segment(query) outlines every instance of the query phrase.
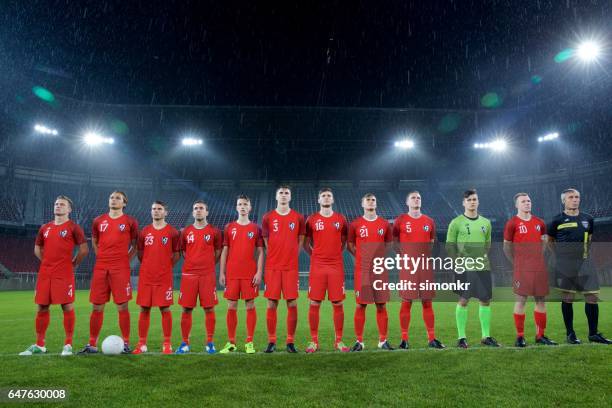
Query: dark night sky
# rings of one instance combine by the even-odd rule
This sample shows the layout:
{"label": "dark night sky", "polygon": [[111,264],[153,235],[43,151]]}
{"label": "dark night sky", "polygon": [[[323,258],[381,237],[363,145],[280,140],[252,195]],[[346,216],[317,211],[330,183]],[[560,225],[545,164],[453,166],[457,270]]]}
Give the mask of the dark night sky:
{"label": "dark night sky", "polygon": [[557,80],[560,74],[552,61],[555,54],[575,41],[582,33],[606,28],[612,14],[611,1],[394,1],[382,6],[376,2],[279,2],[125,1],[119,2],[93,1],[34,1],[5,4],[0,22],[4,68],[14,84],[30,81],[44,83],[61,95],[98,102],[150,104],[276,105],[459,108],[477,108],[481,97],[488,91],[502,89],[509,93],[536,74],[542,76],[544,81]]}

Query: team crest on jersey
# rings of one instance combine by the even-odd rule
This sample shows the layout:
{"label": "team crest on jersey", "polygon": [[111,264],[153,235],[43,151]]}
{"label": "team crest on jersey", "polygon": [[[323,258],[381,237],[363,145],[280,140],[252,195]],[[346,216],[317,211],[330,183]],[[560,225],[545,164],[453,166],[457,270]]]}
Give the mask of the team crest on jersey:
{"label": "team crest on jersey", "polygon": [[295,228],[295,223],[293,222],[292,221],[289,225],[290,230],[293,231]]}
{"label": "team crest on jersey", "polygon": [[541,226],[539,225],[537,225],[536,228],[537,231],[541,231]]}
{"label": "team crest on jersey", "polygon": [[67,235],[68,231],[67,230],[63,230],[60,232],[60,236],[63,238],[65,238]]}
{"label": "team crest on jersey", "polygon": [[120,231],[123,232],[125,230],[126,226],[125,224],[120,224],[119,227]]}
{"label": "team crest on jersey", "polygon": [[162,240],[162,244],[165,245],[166,245],[168,241],[168,237],[163,237]]}
{"label": "team crest on jersey", "polygon": [[379,229],[378,230],[378,235],[382,236],[384,234],[384,230],[385,229],[381,228]]}
{"label": "team crest on jersey", "polygon": [[587,229],[589,228],[589,222],[587,221],[582,221],[581,223],[584,228]]}
{"label": "team crest on jersey", "polygon": [[481,226],[481,231],[484,233],[486,233],[487,229],[486,226]]}
{"label": "team crest on jersey", "polygon": [[339,222],[335,222],[334,225],[334,226],[338,231],[340,228],[340,224]]}
{"label": "team crest on jersey", "polygon": [[210,234],[206,234],[204,237],[205,241],[208,242],[209,242],[211,238]]}
{"label": "team crest on jersey", "polygon": [[254,234],[251,230],[251,232],[247,232],[249,233],[247,234],[249,239],[252,239],[254,236]]}
{"label": "team crest on jersey", "polygon": [[428,232],[430,229],[429,225],[426,225],[423,227],[424,231]]}

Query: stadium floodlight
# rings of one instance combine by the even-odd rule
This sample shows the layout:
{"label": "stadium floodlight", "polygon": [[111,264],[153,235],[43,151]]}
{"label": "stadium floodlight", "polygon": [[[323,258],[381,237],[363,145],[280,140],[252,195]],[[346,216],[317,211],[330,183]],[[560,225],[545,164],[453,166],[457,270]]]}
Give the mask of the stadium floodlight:
{"label": "stadium floodlight", "polygon": [[53,129],[43,125],[39,124],[35,124],[34,129],[34,131],[40,134],[57,136],[59,133],[57,129]]}
{"label": "stadium floodlight", "polygon": [[554,132],[538,137],[538,142],[546,142],[558,139],[559,135],[559,133],[557,132]]}
{"label": "stadium floodlight", "polygon": [[394,146],[401,149],[406,150],[408,150],[414,148],[415,144],[414,141],[413,141],[409,139],[405,139],[401,140],[395,141]]}
{"label": "stadium floodlight", "polygon": [[95,146],[103,144],[114,144],[114,139],[110,137],[106,137],[99,134],[95,132],[88,132],[84,135],[83,139],[86,144],[90,146]]}
{"label": "stadium floodlight", "polygon": [[601,53],[601,46],[597,42],[590,40],[582,42],[577,48],[576,51],[576,55],[583,61],[589,63],[597,60]]}
{"label": "stadium floodlight", "polygon": [[185,146],[194,146],[201,145],[203,144],[203,140],[198,138],[188,137],[186,137],[182,139],[182,145]]}
{"label": "stadium floodlight", "polygon": [[507,146],[507,142],[503,139],[499,138],[490,142],[484,143],[476,143],[472,146],[476,149],[488,149],[501,152],[502,151],[506,150]]}

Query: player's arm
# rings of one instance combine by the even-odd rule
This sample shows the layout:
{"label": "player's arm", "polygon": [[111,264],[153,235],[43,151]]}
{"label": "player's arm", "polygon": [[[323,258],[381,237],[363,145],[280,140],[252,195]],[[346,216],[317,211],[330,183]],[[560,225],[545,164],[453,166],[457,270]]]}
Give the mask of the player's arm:
{"label": "player's arm", "polygon": [[257,267],[257,271],[254,277],[252,282],[254,286],[258,286],[261,282],[262,278],[264,261],[264,251],[263,247],[259,246],[260,247],[256,247]]}
{"label": "player's arm", "polygon": [[308,236],[304,236],[302,244],[302,246],[305,252],[310,256],[312,255],[312,239]]}
{"label": "player's arm", "polygon": [[139,248],[138,249],[137,245],[139,238],[139,228],[138,223],[136,220],[132,218],[131,221],[130,229],[131,235],[131,239],[130,248],[128,252],[128,259],[131,261],[137,253]]}
{"label": "player's arm", "polygon": [[180,258],[180,252],[176,251],[178,252],[173,252],[172,259],[172,266],[175,266],[179,260]]}
{"label": "player's arm", "polygon": [[506,224],[504,229],[504,233],[503,250],[505,256],[512,265],[514,258],[513,249],[513,245],[514,231],[515,227],[513,221],[509,220]]}
{"label": "player's arm", "polygon": [[446,242],[446,251],[448,252],[449,256],[453,258],[457,258],[459,254],[458,253],[457,243],[458,229],[457,224],[452,220],[448,228]]}
{"label": "player's arm", "polygon": [[354,257],[356,254],[356,247],[354,242],[350,242],[350,240],[347,244],[347,248],[350,254],[351,253]]}
{"label": "player's arm", "polygon": [[93,236],[92,237],[92,248],[95,255],[97,255],[98,243],[98,238]]}
{"label": "player's arm", "polygon": [[142,256],[141,251],[137,251],[137,240],[133,239],[130,244],[130,248],[128,253],[128,257],[130,261],[138,254],[139,261],[140,260],[142,260]]}
{"label": "player's arm", "polygon": [[298,249],[304,246],[305,237],[306,233],[306,225],[304,217],[300,214],[298,221]]}
{"label": "player's arm", "polygon": [[513,263],[514,256],[513,253],[513,243],[512,241],[504,240],[503,243],[503,251],[505,256],[512,265]]}
{"label": "player's arm", "polygon": [[546,233],[545,237],[546,241],[546,248],[552,253],[556,252],[555,251],[555,244],[556,240],[555,238],[558,224],[554,218],[553,220],[550,224],[546,226]]}
{"label": "player's arm", "polygon": [[37,258],[42,262],[43,256],[43,247],[39,245],[35,245],[34,249],[34,253]]}
{"label": "player's arm", "polygon": [[220,267],[219,282],[221,286],[225,286],[226,284],[226,268],[228,251],[228,247],[226,244],[221,251],[220,260]]}
{"label": "player's arm", "polygon": [[354,256],[356,256],[356,244],[355,246],[356,240],[356,233],[353,225],[352,223],[349,227],[348,231],[347,246],[347,250]]}
{"label": "player's arm", "polygon": [[77,267],[88,254],[89,250],[87,242],[84,242],[78,246],[78,250],[77,253],[72,260],[72,266]]}

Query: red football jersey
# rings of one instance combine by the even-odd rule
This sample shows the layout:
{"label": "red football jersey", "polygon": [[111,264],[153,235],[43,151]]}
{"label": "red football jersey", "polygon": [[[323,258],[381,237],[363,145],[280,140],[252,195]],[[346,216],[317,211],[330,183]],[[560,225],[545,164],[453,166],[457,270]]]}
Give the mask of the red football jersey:
{"label": "red football jersey", "polygon": [[42,226],[39,230],[34,244],[43,248],[43,257],[39,271],[40,276],[47,276],[69,279],[73,277],[73,271],[72,260],[74,251],[74,247],[86,242],[83,229],[71,220],[57,226],[54,221],[48,223]]}
{"label": "red football jersey", "polygon": [[158,230],[152,225],[148,225],[139,233],[138,240],[138,250],[143,252],[139,275],[139,282],[145,284],[151,285],[164,284],[169,281],[172,281],[173,269],[172,261],[173,253],[180,251],[180,242],[178,230],[168,224],[163,228]]}
{"label": "red football jersey", "polygon": [[322,265],[337,265],[343,262],[342,256],[343,244],[347,241],[348,227],[346,219],[343,215],[335,212],[331,216],[326,217],[317,212],[308,217],[306,224],[306,234],[312,241],[312,248],[311,263]]}
{"label": "red football jersey", "polygon": [[515,216],[506,223],[504,230],[504,240],[513,242],[514,266],[514,270],[520,270],[524,272],[536,272],[545,271],[546,266],[544,261],[543,252],[542,236],[546,235],[546,227],[544,221],[538,217],[532,216],[529,221],[522,220],[519,216]]}
{"label": "red football jersey", "polygon": [[275,209],[264,215],[262,222],[262,237],[268,239],[268,245],[266,257],[266,268],[277,269],[285,269],[296,270],[298,267],[299,245],[298,237],[305,234],[305,226],[304,217],[299,213],[292,209],[285,215],[281,215]]}
{"label": "red football jersey", "polygon": [[251,222],[246,225],[241,225],[237,222],[231,222],[225,228],[223,245],[228,247],[228,251],[226,267],[226,279],[252,279],[257,271],[257,264],[255,258],[255,248],[264,246],[259,226],[255,223]]}
{"label": "red football jersey", "polygon": [[108,214],[104,214],[94,219],[92,226],[92,237],[97,240],[96,267],[113,269],[118,268],[129,268],[129,258],[128,254],[131,241],[137,239],[138,235],[138,222],[131,216],[124,214],[115,219],[111,218]]}
{"label": "red football jersey", "polygon": [[400,243],[399,248],[401,253],[412,256],[429,255],[431,251],[430,243],[436,238],[435,229],[435,225],[434,220],[425,215],[415,218],[406,213],[398,216],[393,224],[393,235],[395,240]]}
{"label": "red football jersey", "polygon": [[181,249],[184,255],[184,261],[181,273],[201,275],[215,273],[215,250],[222,250],[223,243],[221,231],[208,223],[204,228],[198,229],[193,224],[183,229],[181,235]]}
{"label": "red football jersey", "polygon": [[385,256],[385,246],[380,244],[392,242],[393,238],[392,231],[389,222],[385,219],[379,216],[374,221],[368,221],[362,216],[356,219],[350,224],[348,236],[348,242],[355,244],[356,249],[355,264],[356,269],[360,265],[364,268],[370,269],[370,264],[375,256]]}

